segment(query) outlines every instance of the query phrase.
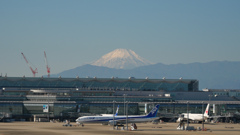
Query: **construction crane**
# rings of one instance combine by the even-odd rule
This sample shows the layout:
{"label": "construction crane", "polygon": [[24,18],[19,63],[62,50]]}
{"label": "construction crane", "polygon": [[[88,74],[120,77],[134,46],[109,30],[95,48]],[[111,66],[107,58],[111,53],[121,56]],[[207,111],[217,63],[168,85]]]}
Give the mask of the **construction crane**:
{"label": "construction crane", "polygon": [[45,62],[47,70],[48,76],[49,78],[50,76],[50,67],[49,67],[47,59],[46,52],[44,50]]}
{"label": "construction crane", "polygon": [[28,65],[33,74],[33,77],[35,77],[35,74],[38,73],[37,69],[36,67],[34,71],[33,69],[29,63],[27,59],[23,53],[21,53],[23,57]]}

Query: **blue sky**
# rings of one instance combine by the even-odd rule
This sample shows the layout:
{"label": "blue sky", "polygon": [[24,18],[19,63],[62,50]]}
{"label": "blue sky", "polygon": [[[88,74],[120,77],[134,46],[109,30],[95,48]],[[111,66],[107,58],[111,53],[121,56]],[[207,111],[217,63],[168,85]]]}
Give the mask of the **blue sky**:
{"label": "blue sky", "polygon": [[41,0],[37,1],[29,0],[0,0],[0,44],[1,48],[0,53],[0,71],[3,75],[14,76],[33,76],[20,53],[23,52],[28,59],[37,67],[39,72],[37,76],[47,75],[44,60],[44,51],[46,51],[50,67],[52,73],[58,73],[62,71],[70,69],[95,61],[105,54],[119,48],[131,49],[144,58],[154,63],[159,63],[170,64],[200,62],[221,61],[240,61],[240,16],[239,0],[203,0],[199,1],[191,0]]}

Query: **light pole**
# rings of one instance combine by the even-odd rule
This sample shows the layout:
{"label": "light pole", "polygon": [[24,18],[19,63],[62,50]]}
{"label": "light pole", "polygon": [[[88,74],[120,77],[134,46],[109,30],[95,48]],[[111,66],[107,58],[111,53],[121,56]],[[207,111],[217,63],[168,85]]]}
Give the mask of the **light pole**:
{"label": "light pole", "polygon": [[211,100],[211,97],[214,96],[210,94],[209,96],[208,94],[209,98],[209,104]]}
{"label": "light pole", "polygon": [[189,101],[187,101],[187,129],[189,125]]}
{"label": "light pole", "polygon": [[49,118],[49,113],[50,109],[49,104],[49,94],[47,94],[48,98],[48,123],[50,121]]}
{"label": "light pole", "polygon": [[128,130],[128,101],[126,101],[126,122],[127,132]]}
{"label": "light pole", "polygon": [[123,94],[124,98],[124,116],[126,111],[125,110],[125,102],[127,94]]}
{"label": "light pole", "polygon": [[202,102],[202,131],[204,131],[204,104],[203,103],[205,102]]}
{"label": "light pole", "polygon": [[113,101],[113,129],[114,131],[115,121],[115,116],[114,111],[115,113],[114,107],[115,109],[115,102],[117,101]]}

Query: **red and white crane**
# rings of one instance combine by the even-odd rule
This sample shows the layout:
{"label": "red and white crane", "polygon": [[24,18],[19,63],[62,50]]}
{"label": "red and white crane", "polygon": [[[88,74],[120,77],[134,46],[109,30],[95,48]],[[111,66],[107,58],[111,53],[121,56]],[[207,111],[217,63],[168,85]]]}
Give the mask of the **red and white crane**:
{"label": "red and white crane", "polygon": [[48,76],[49,78],[50,76],[50,67],[49,67],[47,59],[46,52],[44,50],[45,62],[47,70]]}
{"label": "red and white crane", "polygon": [[38,73],[36,66],[34,71],[33,69],[29,63],[27,59],[23,53],[21,53],[23,57],[28,65],[33,74],[33,77],[35,77],[35,74]]}

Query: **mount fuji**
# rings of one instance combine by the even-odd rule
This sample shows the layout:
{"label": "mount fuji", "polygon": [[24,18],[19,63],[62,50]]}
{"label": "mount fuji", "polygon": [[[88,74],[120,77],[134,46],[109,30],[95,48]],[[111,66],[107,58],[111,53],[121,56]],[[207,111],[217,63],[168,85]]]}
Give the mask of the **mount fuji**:
{"label": "mount fuji", "polygon": [[185,79],[195,79],[199,80],[199,89],[205,88],[222,89],[240,89],[240,61],[214,61],[205,63],[201,63],[195,62],[197,63],[181,64],[172,64],[168,65],[160,63],[152,64],[148,61],[137,55],[134,51],[130,50],[122,49],[117,49],[103,56],[96,61],[90,64],[80,66],[72,69],[66,70],[60,73],[56,74],[52,74],[51,77],[70,77],[70,78],[78,76],[81,77],[86,77],[109,78],[113,77],[126,78],[131,77],[140,78],[144,78],[148,77],[154,79],[159,79],[165,77],[169,79],[175,79],[181,77]]}
{"label": "mount fuji", "polygon": [[134,52],[135,51],[124,49],[117,49],[113,51],[101,57],[101,58],[94,62],[90,64],[90,65],[106,67],[110,68],[121,69],[131,69],[142,66],[150,65],[153,64],[149,61],[141,57]]}

